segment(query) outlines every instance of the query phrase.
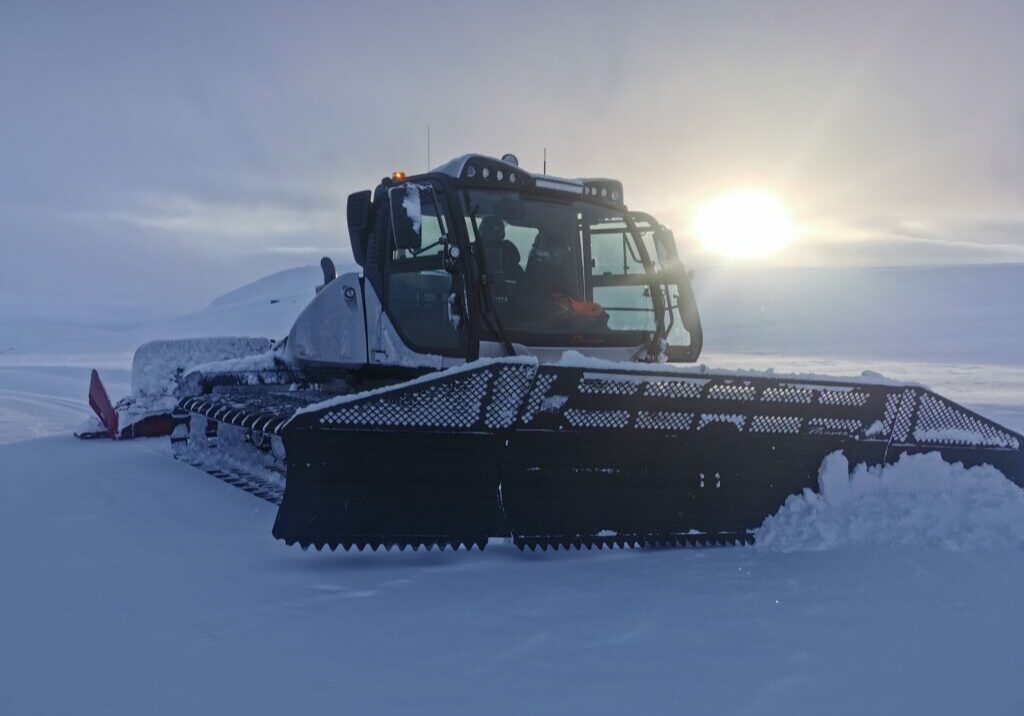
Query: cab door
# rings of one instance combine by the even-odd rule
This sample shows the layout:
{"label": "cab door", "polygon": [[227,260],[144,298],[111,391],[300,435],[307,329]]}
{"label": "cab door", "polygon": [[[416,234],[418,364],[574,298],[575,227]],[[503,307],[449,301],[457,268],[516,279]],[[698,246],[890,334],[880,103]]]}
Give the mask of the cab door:
{"label": "cab door", "polygon": [[383,254],[382,277],[378,283],[381,295],[366,296],[370,364],[441,368],[466,360],[468,343],[462,265],[451,227],[452,222],[441,190],[428,182],[410,182],[389,188],[387,210],[377,219],[388,221],[387,230],[380,233],[385,245],[380,248]]}

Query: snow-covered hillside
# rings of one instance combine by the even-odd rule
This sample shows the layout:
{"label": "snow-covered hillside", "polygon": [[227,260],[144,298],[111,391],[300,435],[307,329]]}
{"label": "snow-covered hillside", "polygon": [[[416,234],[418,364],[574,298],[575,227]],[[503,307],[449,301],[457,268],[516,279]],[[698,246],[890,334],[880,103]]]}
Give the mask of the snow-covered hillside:
{"label": "snow-covered hillside", "polygon": [[1000,363],[1021,366],[1021,338],[1024,333],[1024,265],[914,268],[767,269],[763,267],[739,266],[699,269],[696,274],[695,287],[705,327],[705,345],[711,352],[824,357],[852,359],[935,362]]}
{"label": "snow-covered hillside", "polygon": [[[275,273],[219,296],[204,309],[196,312],[153,319],[125,317],[116,322],[105,307],[49,306],[44,302],[30,310],[13,303],[0,307],[0,365],[33,364],[48,360],[61,363],[66,359],[84,355],[105,357],[107,363],[120,360],[125,368],[130,365],[131,355],[139,344],[154,339],[232,335],[243,335],[279,338],[286,335],[294,319],[315,295],[315,287],[323,281],[320,267],[304,266]],[[172,308],[176,303],[175,297],[169,296],[165,305]]]}

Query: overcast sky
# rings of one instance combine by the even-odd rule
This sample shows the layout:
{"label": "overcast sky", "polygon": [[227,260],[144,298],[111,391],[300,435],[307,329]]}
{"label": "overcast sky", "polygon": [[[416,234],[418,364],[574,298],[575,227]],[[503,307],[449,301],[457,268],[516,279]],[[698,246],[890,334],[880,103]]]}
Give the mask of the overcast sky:
{"label": "overcast sky", "polygon": [[172,312],[202,305],[215,295],[270,271],[348,253],[343,207],[348,192],[370,187],[393,169],[425,169],[425,126],[431,123],[433,163],[467,152],[518,154],[524,167],[538,172],[546,145],[551,174],[614,176],[624,181],[629,206],[652,212],[671,226],[694,262],[703,259],[686,239],[694,209],[717,194],[744,185],[777,191],[802,229],[799,241],[774,260],[782,264],[873,265],[1024,261],[1024,2],[629,2],[313,3],[202,2],[48,3],[0,1],[0,296],[52,288],[77,304],[121,299]]}

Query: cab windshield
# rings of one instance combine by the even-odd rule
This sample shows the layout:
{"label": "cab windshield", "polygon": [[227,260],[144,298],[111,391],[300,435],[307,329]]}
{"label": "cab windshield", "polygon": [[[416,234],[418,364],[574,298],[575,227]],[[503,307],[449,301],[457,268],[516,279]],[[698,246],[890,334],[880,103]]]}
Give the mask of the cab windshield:
{"label": "cab windshield", "polygon": [[621,211],[580,201],[556,201],[511,191],[469,191],[465,192],[467,230],[478,262],[482,261],[490,279],[491,294],[500,321],[509,338],[535,345],[638,345],[657,329],[658,317],[649,276],[651,267],[647,251],[637,244]]}

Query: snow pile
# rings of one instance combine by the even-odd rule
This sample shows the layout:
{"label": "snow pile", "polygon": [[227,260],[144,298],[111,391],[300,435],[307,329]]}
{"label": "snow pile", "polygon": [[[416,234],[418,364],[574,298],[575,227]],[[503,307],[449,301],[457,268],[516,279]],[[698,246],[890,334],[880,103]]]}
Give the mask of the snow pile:
{"label": "snow pile", "polygon": [[131,384],[132,393],[118,402],[116,406],[120,427],[127,426],[147,416],[171,411],[177,403],[177,388],[184,374],[194,366],[268,352],[272,344],[267,338],[222,337],[218,338],[201,338],[152,341],[139,346],[134,355],[132,367]]}
{"label": "snow pile", "polygon": [[160,340],[143,344],[135,352],[132,368],[132,393],[138,396],[173,394],[178,381],[184,372],[197,365],[264,353],[270,349],[271,343],[267,338],[223,337],[219,338]]}
{"label": "snow pile", "polygon": [[757,532],[757,547],[774,551],[820,551],[851,545],[900,546],[940,546],[954,551],[984,549],[1024,549],[1024,491],[989,464],[968,469],[960,463],[947,463],[938,452],[903,456],[893,465],[869,467],[860,463],[852,471],[842,451],[827,455],[819,469],[819,493],[806,489],[802,494],[789,497],[779,512],[767,518]]}
{"label": "snow pile", "polygon": [[272,349],[250,354],[243,354],[239,357],[230,358],[203,363],[190,366],[189,370],[196,370],[206,373],[235,373],[242,374],[278,370],[289,365],[285,353],[279,344]]}

